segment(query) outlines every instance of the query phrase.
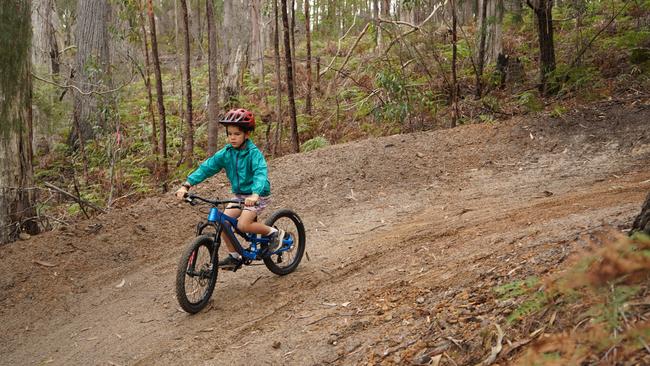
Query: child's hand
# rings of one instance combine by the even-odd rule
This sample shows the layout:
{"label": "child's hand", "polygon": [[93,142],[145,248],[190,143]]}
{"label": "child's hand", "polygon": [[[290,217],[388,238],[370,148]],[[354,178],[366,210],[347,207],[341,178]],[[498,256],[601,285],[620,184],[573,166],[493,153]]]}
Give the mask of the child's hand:
{"label": "child's hand", "polygon": [[175,193],[176,197],[181,200],[184,199],[184,198],[188,191],[188,188],[185,186],[181,186]]}
{"label": "child's hand", "polygon": [[253,194],[245,198],[245,206],[253,206],[257,203],[259,199],[259,195],[255,194]]}

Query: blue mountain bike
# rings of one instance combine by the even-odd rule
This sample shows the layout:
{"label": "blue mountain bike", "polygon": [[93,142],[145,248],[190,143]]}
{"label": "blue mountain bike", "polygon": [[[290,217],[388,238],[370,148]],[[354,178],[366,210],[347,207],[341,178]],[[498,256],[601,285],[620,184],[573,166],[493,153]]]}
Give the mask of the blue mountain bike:
{"label": "blue mountain bike", "polygon": [[[187,312],[193,314],[198,312],[206,306],[213,292],[217,280],[218,270],[218,255],[222,233],[227,237],[241,256],[241,262],[234,268],[234,272],[245,265],[249,265],[256,261],[262,260],[269,270],[278,275],[286,275],[294,271],[298,267],[305,250],[305,229],[300,217],[294,212],[288,209],[283,209],[273,212],[264,224],[286,231],[280,248],[272,252],[269,251],[270,237],[241,232],[237,227],[237,219],[227,215],[218,207],[230,204],[235,204],[234,208],[243,208],[243,200],[209,200],[190,193],[184,199],[193,206],[202,202],[212,206],[208,215],[207,222],[198,222],[196,230],[197,236],[187,247],[180,259],[177,270],[176,283],[176,295],[181,308]],[[241,243],[237,236],[242,237]]]}

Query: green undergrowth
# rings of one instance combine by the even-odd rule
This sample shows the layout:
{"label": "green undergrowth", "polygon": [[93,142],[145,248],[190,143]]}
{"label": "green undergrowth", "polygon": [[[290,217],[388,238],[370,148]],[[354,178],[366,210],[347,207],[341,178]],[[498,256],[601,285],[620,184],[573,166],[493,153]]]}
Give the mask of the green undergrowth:
{"label": "green undergrowth", "polygon": [[[302,36],[297,36],[296,86],[296,115],[301,151],[307,151],[334,144],[372,137],[449,127],[451,123],[451,42],[448,34],[429,23],[418,32],[412,32],[395,42],[384,39],[384,50],[375,50],[375,30],[372,26],[350,52],[365,24],[358,19],[355,26],[345,38],[323,26],[312,34],[312,112],[306,112],[306,86],[305,43]],[[521,64],[520,76],[502,86],[493,59],[486,65],[482,80],[484,93],[477,99],[475,70],[476,30],[474,24],[466,25],[459,31],[457,48],[458,58],[457,71],[459,88],[458,125],[480,123],[494,124],[516,115],[546,113],[554,117],[562,117],[577,104],[650,87],[650,33],[640,20],[650,15],[650,0],[630,3],[617,19],[593,41],[578,63],[571,64],[578,50],[590,41],[624,2],[617,0],[609,3],[591,3],[583,10],[568,3],[554,7],[554,18],[568,20],[554,23],[557,69],[548,77],[557,93],[549,97],[542,96],[536,87],[539,80],[536,29],[531,10],[525,7],[521,17],[506,13],[503,29],[503,51]],[[157,161],[151,141],[152,129],[145,86],[139,75],[116,94],[117,112],[107,131],[101,131],[86,147],[87,173],[79,150],[65,146],[71,119],[70,90],[64,99],[62,91],[50,84],[34,80],[34,104],[41,119],[37,129],[54,140],[48,152],[37,155],[36,177],[41,181],[54,182],[72,193],[75,178],[81,195],[105,206],[122,197],[138,197],[159,192],[165,183],[172,186],[182,180],[192,168],[180,163],[185,127],[183,116],[182,82],[179,71],[173,35],[167,34],[159,38],[164,63],[162,69],[167,127],[168,179],[164,182],[157,178]],[[246,107],[255,113],[258,127],[251,137],[269,158],[272,150],[281,155],[291,152],[291,136],[286,83],[282,64],[281,101],[276,98],[276,79],[272,49],[267,49],[263,84],[245,70],[240,77],[241,93],[220,107],[221,113],[234,106]],[[200,48],[193,44],[192,73],[195,163],[207,158],[207,106],[208,75],[206,42],[201,60],[196,57]],[[406,27],[385,23],[384,37],[402,35]],[[138,30],[122,36],[140,48]],[[128,8],[123,18],[135,22],[134,8]],[[216,145],[223,146],[226,140],[222,129]],[[274,113],[279,101],[282,105],[282,119]],[[115,75],[132,73],[116,66]],[[156,95],[153,87],[153,105],[157,111]],[[316,59],[322,75],[317,76]],[[53,75],[54,82],[66,83]],[[577,28],[578,15],[582,24]]]}

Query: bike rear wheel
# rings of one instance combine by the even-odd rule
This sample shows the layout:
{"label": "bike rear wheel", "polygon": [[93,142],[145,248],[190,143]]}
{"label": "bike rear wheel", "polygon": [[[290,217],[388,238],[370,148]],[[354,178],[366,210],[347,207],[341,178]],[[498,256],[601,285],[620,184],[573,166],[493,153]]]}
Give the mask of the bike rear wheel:
{"label": "bike rear wheel", "polygon": [[177,267],[176,286],[176,297],[182,309],[189,313],[193,314],[198,312],[206,306],[212,294],[216,283],[218,270],[217,271],[218,256],[216,252],[214,256],[214,264],[212,261],[212,254],[216,250],[214,241],[212,237],[206,235],[202,235],[195,238],[187,247],[180,259]]}
{"label": "bike rear wheel", "polygon": [[294,271],[298,266],[304,253],[306,245],[306,241],[304,225],[298,215],[292,211],[287,209],[283,209],[275,212],[266,220],[265,224],[285,231],[285,239],[283,245],[279,251],[263,259],[266,266],[270,271],[278,275],[285,275]]}

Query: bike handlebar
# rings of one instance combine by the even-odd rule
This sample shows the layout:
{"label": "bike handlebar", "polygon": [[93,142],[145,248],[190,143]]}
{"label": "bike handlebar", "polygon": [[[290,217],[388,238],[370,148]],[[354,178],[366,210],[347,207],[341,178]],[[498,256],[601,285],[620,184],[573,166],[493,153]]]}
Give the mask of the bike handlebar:
{"label": "bike handlebar", "polygon": [[202,201],[211,204],[215,206],[224,204],[233,203],[240,204],[244,203],[244,200],[239,199],[231,200],[233,199],[225,200],[210,200],[191,193],[186,193],[185,196],[185,200],[191,204],[196,200]]}
{"label": "bike handlebar", "polygon": [[205,202],[214,206],[216,206],[231,203],[240,204],[238,205],[244,204],[245,200],[241,199],[215,200],[210,200],[191,193],[186,193],[184,196],[186,202],[191,203],[189,204],[194,205],[198,204],[193,200],[197,200]]}

